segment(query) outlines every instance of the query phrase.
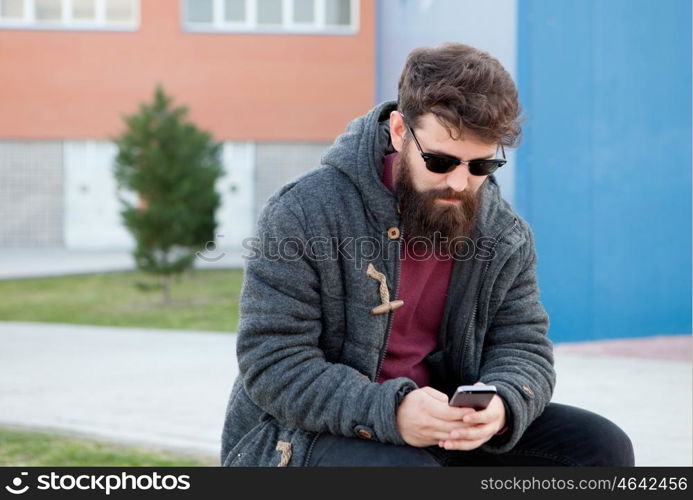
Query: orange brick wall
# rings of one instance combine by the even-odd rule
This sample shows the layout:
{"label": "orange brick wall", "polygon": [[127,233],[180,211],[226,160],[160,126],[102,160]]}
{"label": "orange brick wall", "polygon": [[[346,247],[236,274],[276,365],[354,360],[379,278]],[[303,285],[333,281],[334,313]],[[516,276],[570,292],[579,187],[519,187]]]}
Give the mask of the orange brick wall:
{"label": "orange brick wall", "polygon": [[171,0],[140,0],[140,26],[136,32],[0,30],[0,139],[69,139],[108,138],[122,130],[122,115],[136,112],[139,102],[150,99],[157,81],[180,103],[188,105],[191,119],[221,140],[296,141],[329,141],[342,131],[348,120],[372,107],[375,87],[374,69],[375,59],[374,7],[373,0],[361,0],[359,31],[356,35],[303,35],[205,34],[184,32],[181,27],[180,2]]}

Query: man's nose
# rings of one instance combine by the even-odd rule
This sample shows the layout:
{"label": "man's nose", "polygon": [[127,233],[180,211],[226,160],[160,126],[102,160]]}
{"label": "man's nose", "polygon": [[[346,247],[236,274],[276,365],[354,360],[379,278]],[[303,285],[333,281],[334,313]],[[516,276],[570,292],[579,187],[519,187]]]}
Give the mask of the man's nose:
{"label": "man's nose", "polygon": [[467,169],[464,165],[460,165],[447,175],[447,185],[452,189],[457,192],[461,192],[467,187],[469,174]]}

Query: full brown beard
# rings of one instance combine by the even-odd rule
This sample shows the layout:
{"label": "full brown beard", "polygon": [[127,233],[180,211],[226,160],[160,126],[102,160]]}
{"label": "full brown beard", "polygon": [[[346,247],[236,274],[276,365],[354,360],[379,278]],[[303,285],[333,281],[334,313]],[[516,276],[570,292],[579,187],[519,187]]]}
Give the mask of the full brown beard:
{"label": "full brown beard", "polygon": [[[405,154],[400,153],[395,160],[395,188],[403,225],[408,241],[415,238],[416,254],[421,256],[422,248],[418,245],[427,245],[426,251],[432,250],[444,257],[454,255],[461,238],[471,238],[474,234],[476,218],[480,202],[481,187],[473,194],[466,189],[458,193],[451,189],[431,190],[421,192],[415,189],[411,175],[411,166]],[[459,204],[436,202],[438,198],[461,200]]]}

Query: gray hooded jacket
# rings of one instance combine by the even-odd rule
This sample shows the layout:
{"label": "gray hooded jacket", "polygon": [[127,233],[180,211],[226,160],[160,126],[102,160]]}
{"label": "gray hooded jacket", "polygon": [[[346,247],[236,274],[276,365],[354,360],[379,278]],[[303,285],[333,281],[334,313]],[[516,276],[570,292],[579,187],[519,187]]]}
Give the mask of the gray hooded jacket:
{"label": "gray hooded jacket", "polygon": [[[389,140],[388,118],[397,103],[385,102],[353,121],[322,158],[322,165],[285,185],[269,199],[259,216],[255,252],[247,262],[241,295],[237,350],[240,373],[231,390],[222,436],[221,463],[225,466],[305,466],[316,438],[323,433],[405,445],[396,423],[396,409],[404,395],[417,387],[413,381],[403,377],[375,383],[386,351],[393,312],[375,313],[372,309],[397,297],[403,229],[394,196],[380,180],[384,155],[393,150]],[[536,260],[532,231],[501,197],[495,177],[490,176],[483,185],[475,241],[480,242],[474,256],[454,262],[436,350],[427,357],[432,386],[450,395],[458,385],[482,382],[495,385],[506,406],[509,429],[481,446],[487,451],[500,454],[512,448],[550,400],[555,382],[551,341],[547,338],[548,318],[540,302],[535,272]]]}

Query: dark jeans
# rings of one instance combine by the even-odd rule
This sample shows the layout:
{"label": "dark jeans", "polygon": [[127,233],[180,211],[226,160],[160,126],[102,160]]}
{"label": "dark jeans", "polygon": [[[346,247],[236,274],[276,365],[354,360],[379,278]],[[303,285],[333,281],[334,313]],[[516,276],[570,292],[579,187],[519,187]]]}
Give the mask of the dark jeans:
{"label": "dark jeans", "polygon": [[530,425],[514,448],[504,454],[491,454],[478,449],[469,451],[452,451],[433,446],[425,448],[387,444],[355,438],[348,438],[324,434],[319,437],[313,449],[308,466],[542,466],[634,466],[633,448],[630,439],[618,426],[604,417],[580,408],[550,402],[542,414]]}

